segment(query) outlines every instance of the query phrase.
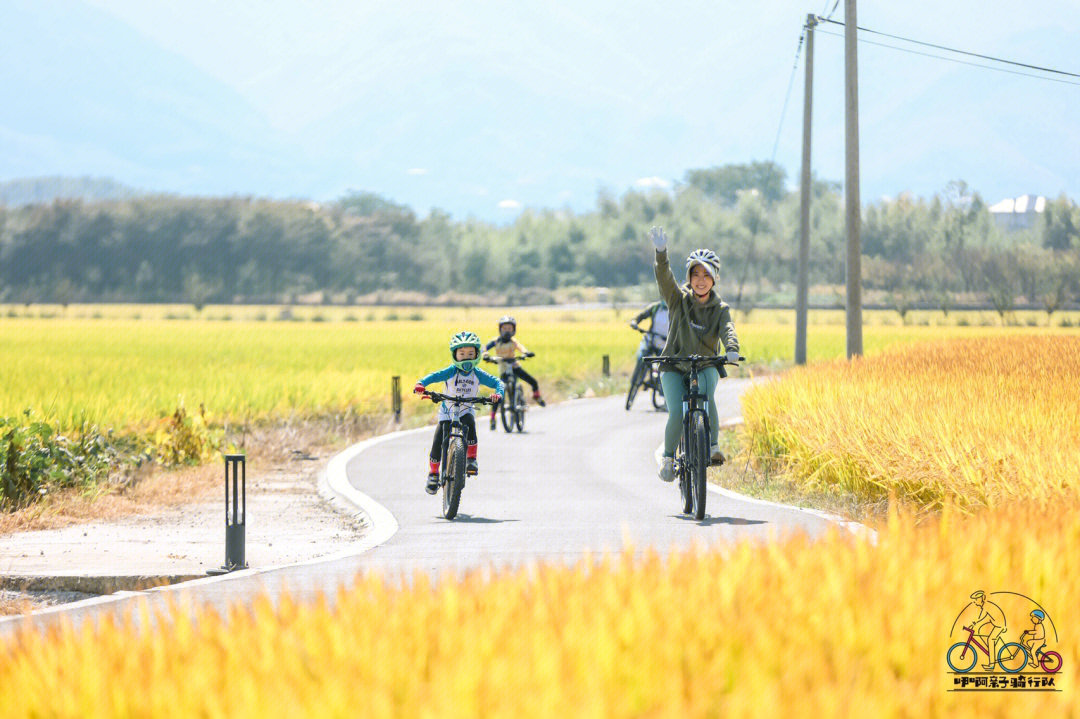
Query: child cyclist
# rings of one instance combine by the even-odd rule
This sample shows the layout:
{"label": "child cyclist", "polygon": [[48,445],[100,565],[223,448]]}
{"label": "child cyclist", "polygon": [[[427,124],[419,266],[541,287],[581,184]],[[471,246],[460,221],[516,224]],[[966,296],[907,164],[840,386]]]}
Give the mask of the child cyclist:
{"label": "child cyclist", "polygon": [[[477,367],[481,344],[479,337],[474,332],[462,331],[452,336],[449,346],[453,361],[450,366],[429,374],[418,381],[413,389],[416,394],[423,394],[428,384],[444,381],[446,395],[476,397],[481,384],[494,389],[492,399],[497,402],[505,390],[501,380]],[[429,471],[425,489],[428,494],[434,494],[438,491],[439,467],[441,459],[443,434],[450,431],[451,417],[447,405],[444,401],[440,406],[438,418],[439,422],[435,434],[429,459]],[[476,475],[478,471],[477,460],[477,434],[472,405],[465,405],[460,419],[467,432],[467,475]]]}
{"label": "child cyclist", "polygon": [[[530,386],[533,391],[532,399],[542,406],[547,405],[540,394],[537,381],[519,365],[516,359],[518,352],[522,356],[533,356],[514,336],[516,332],[516,320],[511,316],[507,315],[500,318],[498,322],[499,335],[484,347],[484,358],[490,358],[490,353],[494,352],[501,373],[504,363],[509,362],[515,375]],[[493,404],[490,421],[492,430],[495,428],[496,414],[496,408]]]}
{"label": "child cyclist", "polygon": [[[679,285],[670,267],[667,252],[667,238],[662,228],[653,227],[648,235],[655,248],[655,274],[660,294],[669,308],[669,329],[666,343],[661,355],[666,356],[692,355],[717,356],[721,343],[726,351],[726,361],[736,363],[739,357],[739,345],[728,304],[721,301],[716,289],[721,260],[709,249],[698,249],[689,255],[686,262],[686,285]],[[686,389],[684,375],[682,371],[666,370],[661,373],[661,381],[667,402],[668,414],[660,478],[669,482],[674,478],[673,458],[682,430],[682,404]],[[708,398],[711,456],[713,463],[721,463],[725,460],[718,446],[719,423],[714,394],[720,376],[718,368],[710,367],[701,371],[698,376]]]}

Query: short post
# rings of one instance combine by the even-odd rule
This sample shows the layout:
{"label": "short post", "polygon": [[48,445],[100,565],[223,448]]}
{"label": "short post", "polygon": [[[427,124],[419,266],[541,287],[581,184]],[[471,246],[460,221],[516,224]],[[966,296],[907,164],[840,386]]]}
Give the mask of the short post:
{"label": "short post", "polygon": [[606,377],[610,376],[610,359],[609,355],[604,354],[602,358],[602,374]]}
{"label": "short post", "polygon": [[210,574],[218,574],[246,568],[245,550],[246,508],[246,457],[242,454],[225,455],[225,508],[226,530],[226,553],[225,564],[218,570],[210,570]]}
{"label": "short post", "polygon": [[394,421],[400,424],[402,403],[401,391],[400,376],[392,376],[392,410],[394,414]]}

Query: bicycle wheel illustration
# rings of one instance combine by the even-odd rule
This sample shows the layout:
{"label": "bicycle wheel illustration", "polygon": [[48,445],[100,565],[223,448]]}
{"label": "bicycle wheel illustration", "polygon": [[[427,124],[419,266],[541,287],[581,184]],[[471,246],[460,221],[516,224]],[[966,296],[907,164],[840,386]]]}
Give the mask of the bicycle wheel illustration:
{"label": "bicycle wheel illustration", "polygon": [[977,661],[976,649],[965,642],[958,642],[950,647],[947,651],[946,656],[947,663],[952,670],[959,673],[967,673],[973,669]]}

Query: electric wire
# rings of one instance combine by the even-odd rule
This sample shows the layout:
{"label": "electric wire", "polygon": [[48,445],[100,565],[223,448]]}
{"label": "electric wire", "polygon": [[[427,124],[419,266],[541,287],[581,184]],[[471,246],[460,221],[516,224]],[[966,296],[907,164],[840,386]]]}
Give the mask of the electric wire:
{"label": "electric wire", "polygon": [[[1080,73],[1077,73],[1045,67],[959,49],[874,30],[860,26],[856,26],[857,30],[901,41],[945,51],[1000,63],[1016,66],[1047,73],[1063,75],[1080,79]],[[833,20],[827,17],[819,17],[818,20],[840,26],[845,26],[844,22]]]}
{"label": "electric wire", "polygon": [[805,27],[800,35],[794,60],[791,71],[783,104],[770,162],[775,163],[778,146],[785,117],[799,61],[806,36],[806,31]]}
{"label": "electric wire", "polygon": [[[1080,86],[1080,82],[1075,82],[1065,79],[1012,70],[1006,68],[967,61],[936,54],[924,52],[858,37],[859,42],[917,55],[989,70],[1076,86]],[[844,38],[843,34],[820,29],[816,32],[835,37]],[[1072,73],[1062,72],[1059,74],[1072,75]]]}

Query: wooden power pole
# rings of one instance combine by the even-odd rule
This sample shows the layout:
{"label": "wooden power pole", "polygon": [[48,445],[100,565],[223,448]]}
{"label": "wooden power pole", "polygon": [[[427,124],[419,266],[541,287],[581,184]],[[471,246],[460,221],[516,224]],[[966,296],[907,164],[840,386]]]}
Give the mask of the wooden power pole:
{"label": "wooden power pole", "polygon": [[846,275],[846,302],[847,358],[863,354],[861,288],[861,239],[860,234],[861,214],[859,184],[858,93],[856,0],[845,0],[845,87],[846,102],[845,123],[846,137],[845,154],[846,162],[845,185],[847,244]]}
{"label": "wooden power pole", "polygon": [[800,231],[797,280],[795,360],[798,365],[806,364],[807,358],[808,288],[809,240],[810,220],[811,178],[811,128],[812,108],[814,28],[817,22],[814,14],[808,14],[806,24],[806,41],[803,136],[800,194]]}

